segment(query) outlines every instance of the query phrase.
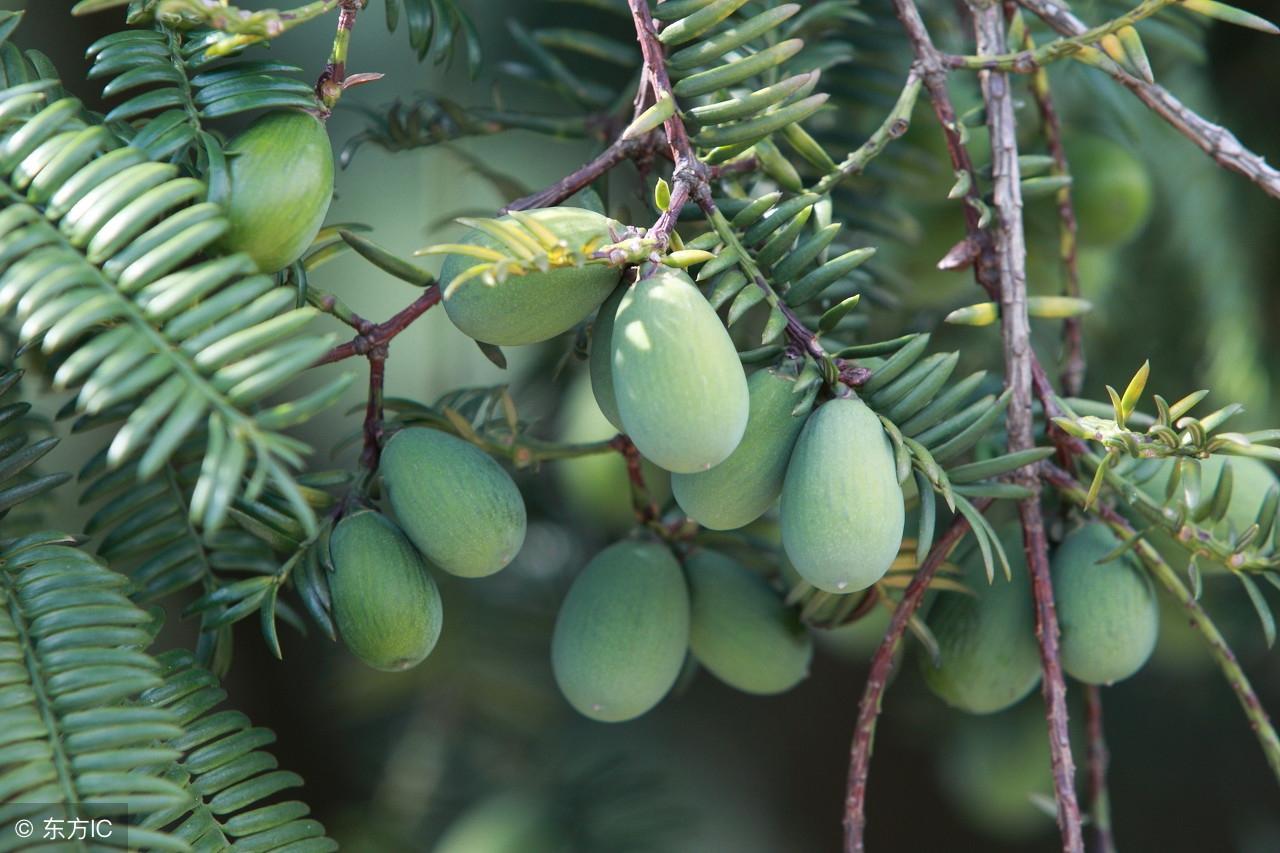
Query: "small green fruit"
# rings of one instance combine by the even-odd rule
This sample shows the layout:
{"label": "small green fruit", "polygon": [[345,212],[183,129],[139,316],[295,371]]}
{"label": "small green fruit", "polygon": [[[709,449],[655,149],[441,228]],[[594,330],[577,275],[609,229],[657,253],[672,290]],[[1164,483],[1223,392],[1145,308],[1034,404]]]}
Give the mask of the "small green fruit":
{"label": "small green fruit", "polygon": [[813,586],[830,593],[851,593],[871,586],[887,573],[900,548],[905,518],[903,493],[898,482],[892,448],[877,416],[860,400],[845,398],[826,403],[809,416],[796,444],[787,469],[781,499],[781,525],[784,550],[798,573]]}
{"label": "small green fruit", "polygon": [[1072,166],[1072,193],[1079,222],[1079,235],[1081,244],[1095,246],[1114,246],[1126,243],[1137,237],[1150,218],[1153,196],[1151,178],[1145,165],[1126,148],[1103,137],[1087,135],[1066,139],[1066,150]]}
{"label": "small green fruit", "polygon": [[211,200],[224,205],[231,226],[221,245],[229,252],[246,252],[263,273],[273,273],[296,261],[313,242],[322,224],[333,195],[334,172],[332,149],[324,124],[313,115],[295,110],[282,110],[264,114],[227,146],[228,186],[211,188]]}
{"label": "small green fruit", "polygon": [[691,604],[690,647],[695,658],[720,680],[737,689],[754,694],[776,694],[791,689],[807,676],[813,649],[812,640],[792,609],[788,608],[767,582],[724,555],[708,550],[697,550],[686,559],[685,566],[690,588]]}
{"label": "small green fruit", "polygon": [[738,445],[745,430],[749,408],[748,384],[733,343],[716,313],[684,272],[663,268],[635,283],[622,298],[612,334],[612,377],[621,421],[641,454],[672,473],[702,472],[724,461]]}
{"label": "small green fruit", "polygon": [[988,584],[981,560],[972,551],[963,562],[963,579],[974,594],[948,591],[939,592],[925,622],[938,643],[941,664],[935,667],[927,655],[920,655],[922,676],[932,691],[951,706],[970,713],[985,714],[1003,710],[1025,697],[1040,681],[1041,669],[1029,577],[1019,538],[1012,534],[1001,538],[1012,569],[1012,580],[1006,580],[998,570],[993,583]]}
{"label": "small green fruit", "polygon": [[431,853],[560,853],[566,849],[566,839],[555,824],[553,805],[542,797],[522,791],[508,791],[488,797],[466,811],[450,824],[433,849]]}
{"label": "small green fruit", "polygon": [[1054,590],[1061,635],[1060,648],[1063,669],[1076,679],[1089,684],[1108,685],[1133,675],[1146,663],[1156,644],[1159,625],[1159,609],[1150,580],[1129,554],[1099,565],[1099,560],[1118,547],[1120,542],[1105,524],[1094,522],[1085,525],[1067,536],[1054,554],[1052,567]]}
{"label": "small green fruit", "polygon": [[672,487],[678,503],[687,514],[705,527],[718,530],[738,529],[757,519],[774,503],[781,491],[792,450],[805,423],[805,417],[791,414],[797,402],[794,378],[770,369],[757,370],[748,380],[749,410],[747,424],[741,442],[725,461],[707,471],[672,475]]}
{"label": "small green fruit", "polygon": [[448,573],[471,578],[491,575],[508,565],[522,547],[526,531],[526,510],[518,489],[504,469],[487,454],[460,438],[432,429],[416,427],[400,430],[388,443],[383,452],[380,468],[394,512],[405,532],[427,559]]}
{"label": "small green fruit", "polygon": [[335,568],[329,578],[333,613],[340,633],[351,651],[374,668],[393,671],[411,668],[429,655],[440,636],[443,616],[439,592],[421,556],[395,525],[379,513],[365,510],[346,517],[337,524],[330,537],[330,552]]}
{"label": "small green fruit", "polygon": [[649,711],[670,691],[681,671],[689,641],[690,609],[688,590],[679,565],[666,546],[651,542],[625,541],[613,545],[596,555],[576,578],[560,608],[553,635],[551,656],[555,679],[566,699],[583,715],[604,722],[628,721]]}
{"label": "small green fruit", "polygon": [[[441,269],[440,285],[444,293],[443,305],[450,319],[459,330],[475,340],[497,345],[521,345],[544,341],[570,329],[595,310],[616,286],[621,272],[615,267],[599,264],[559,268],[510,276],[497,284],[489,284],[477,275],[453,289],[449,285],[455,277],[482,261],[463,255],[450,255]],[[618,223],[590,210],[559,207],[527,211],[528,215],[559,237],[570,250],[578,250],[590,243],[609,243],[611,230],[620,227]],[[478,231],[468,237],[467,242],[489,248],[502,248],[496,240]],[[515,222],[509,217],[503,217],[502,222]]]}

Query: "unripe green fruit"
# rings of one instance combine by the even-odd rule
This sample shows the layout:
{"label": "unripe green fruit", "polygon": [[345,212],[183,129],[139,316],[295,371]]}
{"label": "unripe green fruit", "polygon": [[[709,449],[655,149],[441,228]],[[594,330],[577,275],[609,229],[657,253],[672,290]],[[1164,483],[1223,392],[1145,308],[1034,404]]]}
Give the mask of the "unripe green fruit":
{"label": "unripe green fruit", "polygon": [[407,669],[422,661],[432,651],[440,635],[443,617],[440,596],[421,556],[395,525],[381,514],[365,510],[346,517],[337,524],[330,537],[330,552],[335,568],[329,579],[333,614],[342,637],[352,652],[374,668],[393,671]]}
{"label": "unripe green fruit", "polygon": [[1066,139],[1066,151],[1072,167],[1072,194],[1079,223],[1079,237],[1082,245],[1113,246],[1128,242],[1137,236],[1149,221],[1152,205],[1152,191],[1151,178],[1145,165],[1126,148],[1103,137],[1087,135]]}
{"label": "unripe green fruit", "polygon": [[284,110],[265,113],[227,147],[228,186],[211,188],[211,200],[224,205],[231,227],[220,245],[229,252],[239,251],[248,254],[263,273],[273,273],[296,261],[314,240],[328,210],[333,194],[334,173],[332,149],[324,124],[313,115],[295,110]]}
{"label": "unripe green fruit", "polygon": [[522,547],[526,531],[526,510],[518,489],[504,469],[488,455],[466,441],[438,430],[417,427],[400,430],[388,443],[382,454],[380,469],[394,512],[405,532],[426,558],[445,571],[461,577],[483,577],[494,573],[508,565]]}
{"label": "unripe green fruit", "polygon": [[795,570],[812,585],[827,592],[850,593],[867,588],[884,576],[899,552],[905,517],[903,493],[897,479],[893,450],[877,416],[860,400],[844,398],[831,400],[810,415],[796,443],[786,473],[781,499],[781,523],[783,547]]}
{"label": "unripe green fruit", "polygon": [[[1228,457],[1216,455],[1200,461],[1200,469],[1202,500],[1212,495],[1216,488],[1225,466],[1229,463],[1232,471],[1231,495],[1225,517],[1211,529],[1224,539],[1230,531],[1241,532],[1257,521],[1257,517],[1268,492],[1273,488],[1280,488],[1280,482],[1272,468],[1262,461],[1251,457]],[[1188,566],[1188,552],[1162,528],[1155,528],[1146,536],[1173,568],[1182,571]],[[1167,459],[1153,476],[1138,484],[1142,491],[1161,505],[1167,500],[1167,486],[1176,462]],[[1204,570],[1224,572],[1228,569],[1219,562],[1200,557],[1197,564]],[[1210,525],[1207,520],[1199,526]]]}
{"label": "unripe green fruit", "polygon": [[963,562],[963,581],[975,594],[940,591],[925,621],[940,647],[940,666],[936,667],[926,654],[919,659],[922,674],[930,689],[952,707],[974,714],[994,713],[1011,706],[1027,695],[1039,682],[1041,670],[1029,576],[1019,539],[1012,535],[1001,538],[1012,569],[1012,580],[1006,580],[998,569],[993,583],[988,584],[981,559],[972,551]]}
{"label": "unripe green fruit", "polygon": [[625,283],[618,285],[600,307],[592,331],[589,358],[589,373],[593,392],[600,410],[611,424],[620,432],[624,431],[614,389],[612,359],[612,340],[616,314],[623,298],[629,289]]}
{"label": "unripe green fruit", "polygon": [[558,686],[571,705],[584,715],[603,722],[625,721],[640,716],[656,705],[670,691],[681,671],[689,641],[690,609],[688,590],[679,565],[666,546],[651,542],[626,541],[614,544],[595,556],[576,578],[559,610],[552,641],[552,666]]}
{"label": "unripe green fruit", "polygon": [[794,379],[771,369],[757,370],[748,380],[749,410],[747,424],[741,442],[725,461],[707,471],[672,475],[673,493],[681,508],[704,527],[719,530],[738,529],[757,519],[774,503],[781,491],[792,451],[806,418],[791,414],[797,402]]}
{"label": "unripe green fruit", "polygon": [[1128,553],[1101,565],[1097,562],[1118,547],[1121,543],[1104,523],[1088,523],[1066,537],[1053,556],[1053,582],[1060,629],[1060,651],[1063,669],[1076,679],[1089,684],[1108,685],[1133,675],[1145,664],[1155,647],[1159,625],[1158,606],[1150,580]]}
{"label": "unripe green fruit", "polygon": [[[439,282],[444,294],[443,305],[450,319],[459,330],[475,340],[497,345],[523,345],[547,340],[575,326],[600,305],[618,283],[620,269],[599,263],[512,275],[495,284],[488,284],[478,275],[451,289],[450,284],[455,277],[483,261],[464,255],[450,255],[442,267]],[[576,251],[593,242],[601,244],[611,242],[610,229],[620,227],[615,221],[592,211],[567,206],[527,211],[528,215],[559,237],[570,250]],[[475,232],[466,239],[469,243],[490,248],[503,249],[497,241],[482,232]],[[514,222],[509,216],[499,221]]]}
{"label": "unripe green fruit", "polygon": [[746,378],[733,343],[718,316],[684,272],[663,267],[627,290],[620,304],[612,334],[612,375],[619,413],[626,431],[642,454],[661,467],[674,473],[702,472],[724,461],[739,444],[746,426],[750,406]]}
{"label": "unripe green fruit", "polygon": [[813,649],[812,641],[794,611],[787,606],[763,578],[752,573],[728,557],[714,551],[698,550],[685,560],[691,600],[690,648],[695,658],[720,680],[737,689],[754,694],[776,694],[791,689],[807,676]]}

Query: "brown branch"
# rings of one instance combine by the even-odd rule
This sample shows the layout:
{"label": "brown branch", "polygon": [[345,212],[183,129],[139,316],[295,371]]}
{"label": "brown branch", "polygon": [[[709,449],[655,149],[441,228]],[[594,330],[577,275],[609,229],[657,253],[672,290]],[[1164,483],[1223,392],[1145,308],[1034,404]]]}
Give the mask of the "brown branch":
{"label": "brown branch", "polygon": [[[1280,199],[1280,171],[1268,164],[1264,158],[1248,149],[1228,130],[1203,118],[1162,87],[1132,75],[1113,61],[1100,56],[1098,66],[1131,92],[1152,110],[1224,168],[1242,175],[1257,185],[1270,196]],[[1042,19],[1059,33],[1075,37],[1089,28],[1065,6],[1051,0],[1017,0],[1021,5]]]}
{"label": "brown branch", "polygon": [[1086,718],[1089,746],[1090,810],[1097,839],[1097,853],[1115,853],[1115,845],[1111,827],[1109,799],[1107,785],[1107,774],[1109,763],[1109,755],[1104,733],[1101,691],[1097,685],[1085,685]]}
{"label": "brown branch", "polygon": [[[1070,168],[1063,142],[1062,126],[1052,94],[1049,76],[1045,69],[1040,68],[1031,76],[1030,87],[1042,122],[1044,135],[1049,152],[1054,162],[1052,173],[1058,176],[1070,176]],[[1055,192],[1059,219],[1059,254],[1065,278],[1064,290],[1066,296],[1079,298],[1080,290],[1077,250],[1078,238],[1078,223],[1072,197],[1072,189],[1069,183]],[[1082,322],[1079,316],[1065,318],[1063,330],[1064,359],[1060,379],[1067,396],[1078,396],[1082,390],[1086,366],[1082,334]],[[1035,43],[1030,30],[1024,28],[1023,45],[1031,50]],[[1006,0],[1006,15],[1016,8],[1011,0]]]}
{"label": "brown branch", "polygon": [[[995,249],[998,265],[1006,387],[1012,391],[1006,418],[1009,451],[1032,449],[1035,443],[1032,405],[1034,352],[1031,345],[1026,299],[1026,250],[1023,226],[1016,120],[1011,82],[1006,72],[988,70],[979,72],[991,142],[995,219]],[[1043,670],[1042,688],[1046,707],[1059,826],[1064,853],[1084,853],[1081,820],[1074,784],[1074,763],[1070,746],[1065,681],[1058,648],[1059,632],[1048,561],[1048,545],[1038,494],[1020,501],[1018,507],[1036,611],[1036,628]],[[978,55],[999,55],[1007,41],[1001,5],[990,0],[968,0],[973,16]],[[1014,472],[1012,481],[1037,491],[1038,477],[1033,466]]]}
{"label": "brown branch", "polygon": [[441,301],[441,293],[438,285],[431,285],[425,289],[421,295],[406,307],[386,321],[372,326],[346,343],[336,346],[316,362],[316,366],[332,363],[356,356],[368,356],[380,347],[385,347],[420,316]]}
{"label": "brown branch", "polygon": [[511,202],[501,209],[500,213],[506,213],[512,210],[518,211],[555,206],[594,182],[616,166],[627,160],[635,159],[655,146],[653,135],[646,134],[638,137],[617,139],[591,161],[545,189]]}
{"label": "brown branch", "polygon": [[383,409],[385,374],[385,368],[388,351],[386,343],[374,348],[367,356],[369,367],[369,387],[365,417],[362,430],[363,442],[360,464],[371,472],[376,470],[380,460],[381,441],[383,434]]}
{"label": "brown branch", "polygon": [[[949,528],[935,543],[904,591],[882,640],[873,657],[860,704],[851,750],[844,818],[844,853],[863,853],[866,818],[865,802],[870,761],[876,724],[895,657],[908,623],[918,608],[929,585],[946,558],[970,528],[964,516],[958,516]],[[990,499],[974,501],[975,506],[981,513],[992,503]]]}
{"label": "brown branch", "polygon": [[619,434],[608,443],[622,456],[626,464],[630,486],[633,507],[637,520],[641,524],[647,524],[657,520],[659,512],[656,504],[653,500],[645,479],[642,466],[642,458],[631,439],[626,434]]}

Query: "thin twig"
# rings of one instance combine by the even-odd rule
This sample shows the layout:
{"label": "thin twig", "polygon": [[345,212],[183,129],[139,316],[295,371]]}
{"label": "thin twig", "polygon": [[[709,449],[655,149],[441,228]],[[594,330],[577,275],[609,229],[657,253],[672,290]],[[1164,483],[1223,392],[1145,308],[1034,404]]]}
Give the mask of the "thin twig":
{"label": "thin twig", "polygon": [[[844,850],[848,853],[863,853],[866,818],[865,802],[870,761],[876,724],[895,657],[908,623],[918,608],[929,585],[946,558],[969,529],[969,522],[962,516],[957,516],[951,526],[935,543],[904,591],[879,646],[872,659],[859,708],[852,744],[844,816]],[[993,502],[987,498],[973,502],[980,513]]]}
{"label": "thin twig", "polygon": [[[1012,392],[1006,419],[1009,451],[1014,452],[1034,448],[1032,364],[1036,356],[1031,346],[1026,297],[1026,250],[1023,223],[1015,109],[1009,76],[1003,71],[986,70],[979,72],[991,141],[996,252],[998,265],[1006,387]],[[1036,611],[1036,628],[1043,670],[1042,687],[1046,708],[1059,825],[1064,853],[1084,853],[1079,807],[1074,786],[1074,763],[1070,746],[1065,681],[1058,648],[1059,632],[1049,568],[1047,539],[1038,494],[1020,501],[1018,507]],[[1006,45],[1003,12],[998,2],[971,0],[978,55],[994,55]],[[1012,481],[1036,491],[1039,487],[1035,468],[1028,466],[1013,473]]]}
{"label": "thin twig", "polygon": [[[1203,118],[1162,87],[1132,75],[1115,62],[1101,56],[1096,59],[1099,67],[1129,90],[1157,114],[1224,168],[1242,175],[1257,185],[1270,196],[1280,199],[1280,171],[1269,165],[1262,156],[1250,151],[1228,130]],[[1041,18],[1059,33],[1074,36],[1087,31],[1088,27],[1065,6],[1051,0],[1017,0],[1021,5]]]}
{"label": "thin twig", "polygon": [[555,206],[583,189],[626,160],[633,159],[654,145],[653,136],[647,134],[639,137],[617,139],[591,161],[545,189],[511,202],[499,212],[504,213],[514,210],[520,211]]}
{"label": "thin twig", "polygon": [[367,356],[369,367],[369,383],[365,417],[362,430],[363,442],[360,464],[370,471],[377,470],[380,459],[381,441],[383,434],[383,408],[386,360],[388,351],[385,343],[374,348]]}
{"label": "thin twig", "polygon": [[347,72],[347,64],[350,41],[358,12],[364,7],[366,0],[341,0],[339,17],[329,59],[315,86],[315,92],[323,107],[326,115],[332,112],[347,87],[381,78],[382,74],[370,75],[366,74],[354,76],[349,82]]}
{"label": "thin twig", "polygon": [[1101,690],[1097,685],[1085,685],[1086,720],[1089,746],[1090,810],[1097,840],[1097,853],[1115,853],[1115,844],[1111,825],[1107,775],[1109,764],[1109,755],[1104,732]]}
{"label": "thin twig", "polygon": [[[1201,634],[1211,654],[1237,698],[1261,746],[1264,756],[1276,778],[1280,783],[1280,740],[1264,707],[1233,652],[1211,618],[1180,578],[1149,542],[1140,538],[1135,545],[1134,551],[1156,580],[1178,600],[1187,612],[1190,625]],[[1066,471],[1054,465],[1042,463],[1041,474],[1058,492],[1082,508],[1088,505],[1088,488]],[[1096,501],[1088,508],[1106,522],[1122,538],[1127,540],[1135,535],[1135,531],[1125,518],[1101,501]]]}
{"label": "thin twig", "polygon": [[437,285],[431,285],[425,289],[419,297],[385,322],[372,326],[367,332],[356,335],[352,340],[334,347],[324,356],[316,362],[316,366],[332,363],[356,356],[368,355],[379,347],[384,347],[421,315],[441,301],[441,291]]}
{"label": "thin twig", "polygon": [[836,170],[824,176],[808,192],[824,194],[830,191],[843,179],[862,172],[870,161],[880,154],[890,142],[903,136],[909,128],[911,116],[923,84],[922,75],[918,66],[914,64],[909,71],[901,93],[893,109],[863,145],[851,153],[837,166]]}

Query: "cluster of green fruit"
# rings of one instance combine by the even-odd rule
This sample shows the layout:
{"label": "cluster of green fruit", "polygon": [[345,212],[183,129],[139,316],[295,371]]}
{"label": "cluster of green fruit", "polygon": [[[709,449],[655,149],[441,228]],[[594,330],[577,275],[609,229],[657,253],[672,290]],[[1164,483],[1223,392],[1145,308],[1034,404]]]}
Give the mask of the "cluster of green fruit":
{"label": "cluster of green fruit", "polygon": [[338,627],[348,647],[369,665],[385,670],[402,670],[421,662],[433,649],[441,632],[443,613],[439,592],[428,568],[428,563],[450,574],[470,578],[489,576],[508,565],[522,546],[526,531],[526,509],[514,481],[496,461],[469,443],[440,431],[414,427],[396,432],[382,453],[381,471],[387,497],[400,526],[376,511],[363,510],[342,518],[330,536],[332,610]]}
{"label": "cluster of green fruit", "polygon": [[[960,564],[968,592],[939,592],[925,620],[938,645],[938,661],[922,658],[921,671],[928,686],[948,704],[970,713],[985,714],[1007,709],[1028,694],[1040,682],[1041,668],[1030,582],[1017,528],[1001,538],[1011,563],[1011,577],[988,584],[981,562],[971,553]],[[1051,570],[1060,630],[1060,650],[1063,669],[1080,682],[1105,686],[1134,675],[1146,662],[1157,644],[1159,607],[1150,580],[1129,552],[1114,557],[1121,544],[1105,524],[1091,521],[1067,535],[1053,554]]]}

